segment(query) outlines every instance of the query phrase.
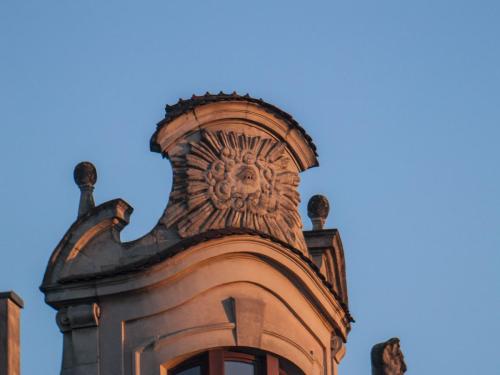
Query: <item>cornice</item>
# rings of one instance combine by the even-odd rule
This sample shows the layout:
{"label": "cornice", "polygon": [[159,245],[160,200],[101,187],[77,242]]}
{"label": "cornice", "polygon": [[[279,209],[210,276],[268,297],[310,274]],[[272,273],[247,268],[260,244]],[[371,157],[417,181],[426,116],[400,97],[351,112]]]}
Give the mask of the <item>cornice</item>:
{"label": "cornice", "polygon": [[151,138],[150,145],[150,151],[162,153],[161,146],[157,143],[157,136],[161,129],[178,117],[188,112],[193,110],[197,107],[212,103],[223,102],[246,102],[253,103],[259,106],[276,117],[288,123],[290,127],[298,130],[306,140],[309,146],[313,151],[316,157],[318,156],[316,146],[303,127],[288,113],[271,104],[266,102],[262,99],[257,99],[252,97],[248,94],[244,95],[240,95],[235,92],[231,94],[226,94],[221,91],[219,94],[212,94],[208,92],[201,96],[194,95],[189,99],[181,99],[176,103],[172,105],[166,105],[165,110],[166,114],[164,119],[157,124],[157,129]]}

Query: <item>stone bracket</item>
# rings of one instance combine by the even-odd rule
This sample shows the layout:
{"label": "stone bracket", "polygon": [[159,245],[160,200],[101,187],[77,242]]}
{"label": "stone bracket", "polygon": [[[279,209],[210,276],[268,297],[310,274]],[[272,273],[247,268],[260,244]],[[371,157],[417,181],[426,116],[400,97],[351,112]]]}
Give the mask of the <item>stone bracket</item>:
{"label": "stone bracket", "polygon": [[56,321],[62,333],[64,333],[74,329],[96,327],[99,325],[99,321],[100,311],[99,306],[95,303],[90,304],[85,304],[66,307],[59,310],[56,317]]}
{"label": "stone bracket", "polygon": [[99,375],[99,333],[98,331],[100,312],[99,306],[95,303],[90,304],[83,304],[65,307],[58,311],[56,318],[57,323],[61,331],[64,335],[63,340],[63,357],[61,375]]}

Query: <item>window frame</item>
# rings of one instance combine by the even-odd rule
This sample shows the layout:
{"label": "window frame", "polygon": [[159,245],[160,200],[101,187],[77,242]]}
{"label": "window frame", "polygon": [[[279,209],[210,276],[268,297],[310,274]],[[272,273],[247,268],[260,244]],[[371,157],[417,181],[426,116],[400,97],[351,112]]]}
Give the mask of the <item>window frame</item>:
{"label": "window frame", "polygon": [[302,375],[304,374],[298,367],[283,359],[271,353],[265,352],[250,348],[228,348],[215,348],[189,358],[166,372],[169,375],[177,375],[181,372],[200,365],[202,375],[224,375],[226,361],[249,363],[255,365],[255,375],[294,375],[288,373],[283,366],[280,365],[280,362],[285,361],[289,363],[286,367],[294,366]]}
{"label": "window frame", "polygon": [[171,369],[168,370],[167,374],[169,375],[178,374],[183,371],[188,370],[197,366],[199,366],[201,370],[201,375],[208,375],[209,373],[207,366],[209,362],[208,363],[207,352],[191,357],[180,363]]}

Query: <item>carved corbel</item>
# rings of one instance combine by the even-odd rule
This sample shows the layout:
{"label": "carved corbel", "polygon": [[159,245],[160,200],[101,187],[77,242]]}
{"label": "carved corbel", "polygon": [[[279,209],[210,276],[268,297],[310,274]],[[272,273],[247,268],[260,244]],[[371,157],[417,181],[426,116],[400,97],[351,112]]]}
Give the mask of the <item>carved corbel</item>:
{"label": "carved corbel", "polygon": [[62,333],[68,332],[73,329],[96,327],[99,325],[100,310],[98,305],[95,303],[90,304],[86,304],[66,307],[59,310],[56,316],[56,321],[58,326]]}
{"label": "carved corbel", "polygon": [[56,316],[56,321],[60,330],[64,334],[63,343],[63,350],[62,375],[95,375],[99,374],[99,346],[98,331],[100,312],[99,306],[95,303],[83,304],[66,307],[59,310]]}
{"label": "carved corbel", "polygon": [[345,354],[345,349],[344,340],[339,336],[335,333],[332,334],[332,335],[330,347],[331,352],[332,364],[334,368],[338,365],[344,356]]}

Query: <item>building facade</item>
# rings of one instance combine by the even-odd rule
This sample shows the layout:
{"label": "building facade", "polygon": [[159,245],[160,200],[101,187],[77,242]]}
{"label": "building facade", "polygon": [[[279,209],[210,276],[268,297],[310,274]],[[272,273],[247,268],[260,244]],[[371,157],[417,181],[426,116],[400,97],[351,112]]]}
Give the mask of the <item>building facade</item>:
{"label": "building facade", "polygon": [[271,104],[246,96],[206,93],[167,107],[166,118],[159,123],[151,139],[151,150],[161,154],[170,161],[173,171],[173,186],[164,212],[157,224],[148,234],[132,242],[121,242],[119,233],[128,222],[133,209],[122,198],[95,205],[92,194],[98,174],[92,164],[85,162],[75,167],[75,180],[81,190],[78,216],[51,255],[41,288],[47,303],[57,310],[57,325],[64,336],[61,375],[223,375],[277,374],[334,375],[343,356],[352,318],[349,313],[343,248],[338,230],[323,228],[328,212],[328,202],[324,196],[314,196],[308,203],[308,213],[314,228],[305,232],[298,209],[300,173],[318,165],[316,148],[304,129],[289,115]]}

